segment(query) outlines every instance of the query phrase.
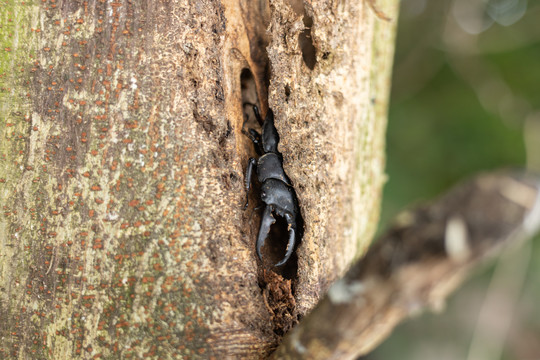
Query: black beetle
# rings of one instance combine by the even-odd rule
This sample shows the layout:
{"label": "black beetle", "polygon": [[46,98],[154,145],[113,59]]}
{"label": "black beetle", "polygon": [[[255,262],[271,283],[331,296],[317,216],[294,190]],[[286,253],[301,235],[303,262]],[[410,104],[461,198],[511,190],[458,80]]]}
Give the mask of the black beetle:
{"label": "black beetle", "polygon": [[260,196],[265,205],[256,245],[257,256],[262,260],[261,250],[272,226],[276,221],[272,214],[274,213],[286,220],[289,237],[285,257],[274,266],[280,266],[285,264],[291,256],[296,242],[297,226],[297,217],[299,213],[298,203],[295,191],[290,180],[284,171],[282,154],[277,149],[279,141],[279,135],[275,127],[273,111],[269,109],[263,122],[257,106],[248,102],[243,105],[251,105],[256,118],[262,128],[262,135],[253,129],[242,130],[253,142],[260,159],[250,158],[247,167],[245,180],[246,190],[246,202],[244,209],[248,206],[249,193],[253,171],[255,170],[261,186]]}

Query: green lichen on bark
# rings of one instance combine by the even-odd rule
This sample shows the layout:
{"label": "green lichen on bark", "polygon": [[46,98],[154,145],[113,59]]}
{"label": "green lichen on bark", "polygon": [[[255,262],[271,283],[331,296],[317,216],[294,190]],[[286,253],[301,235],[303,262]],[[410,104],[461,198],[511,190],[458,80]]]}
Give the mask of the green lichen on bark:
{"label": "green lichen on bark", "polygon": [[[2,115],[0,121],[3,138],[0,142],[0,184],[5,184],[11,179],[15,179],[21,176],[23,170],[24,154],[27,143],[25,134],[28,130],[28,118],[29,100],[26,95],[28,91],[30,75],[22,65],[23,61],[30,59],[34,54],[33,42],[34,32],[30,25],[29,20],[33,17],[35,9],[31,2],[24,4],[10,1],[0,3],[0,110]],[[8,199],[14,188],[7,185],[3,185],[0,191],[1,199]],[[12,152],[10,159],[6,158],[8,152]]]}
{"label": "green lichen on bark", "polygon": [[[36,29],[32,27],[36,12],[36,8],[33,2],[21,2],[9,1],[0,3],[0,115],[0,204],[1,208],[0,219],[0,325],[0,332],[2,339],[0,354],[12,356],[6,348],[15,349],[20,346],[19,341],[22,334],[26,333],[32,344],[38,337],[35,332],[39,315],[26,306],[16,309],[17,305],[25,303],[34,284],[25,280],[35,269],[29,239],[36,236],[38,231],[36,225],[37,213],[36,204],[43,200],[39,194],[42,189],[43,180],[37,168],[39,161],[35,162],[36,150],[30,139],[37,137],[31,133],[31,101],[28,95],[33,71],[32,63],[35,59]],[[30,349],[35,352],[38,346],[30,345]],[[32,197],[36,197],[36,203],[28,199]]]}

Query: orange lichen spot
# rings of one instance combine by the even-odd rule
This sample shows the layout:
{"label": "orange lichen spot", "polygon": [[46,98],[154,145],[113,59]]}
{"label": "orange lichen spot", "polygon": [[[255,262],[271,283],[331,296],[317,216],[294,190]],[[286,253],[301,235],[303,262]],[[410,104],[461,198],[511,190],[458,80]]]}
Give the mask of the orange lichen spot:
{"label": "orange lichen spot", "polygon": [[94,217],[95,215],[95,211],[91,209],[91,210],[88,211],[89,218],[90,217]]}
{"label": "orange lichen spot", "polygon": [[76,22],[79,24],[85,23],[83,22],[85,21],[81,18],[79,18],[79,20],[78,18]]}
{"label": "orange lichen spot", "polygon": [[93,249],[102,249],[103,247],[104,246],[100,243],[97,243],[93,245]]}
{"label": "orange lichen spot", "polygon": [[125,138],[127,139],[123,139],[122,142],[126,144],[131,143],[133,143],[133,140],[129,138]]}
{"label": "orange lichen spot", "polygon": [[100,185],[93,185],[91,188],[92,191],[101,191],[102,189]]}
{"label": "orange lichen spot", "polygon": [[104,200],[99,198],[98,198],[94,200],[96,201],[95,202],[98,204],[103,204],[104,202]]}
{"label": "orange lichen spot", "polygon": [[131,201],[127,204],[131,207],[134,207],[138,205],[141,202],[137,199],[135,199]]}
{"label": "orange lichen spot", "polygon": [[53,231],[52,231],[48,233],[48,236],[51,237],[56,237],[57,235],[57,233]]}
{"label": "orange lichen spot", "polygon": [[82,174],[83,177],[88,177],[86,178],[90,177],[90,175],[89,171],[87,171]]}
{"label": "orange lichen spot", "polygon": [[69,147],[66,147],[66,151],[70,152],[74,150],[73,149],[71,146],[67,146]]}
{"label": "orange lichen spot", "polygon": [[148,276],[146,276],[142,278],[142,283],[153,283],[154,281],[154,277]]}
{"label": "orange lichen spot", "polygon": [[138,127],[138,123],[135,121],[131,122],[126,123],[125,127],[129,129],[134,129]]}
{"label": "orange lichen spot", "polygon": [[163,270],[163,266],[161,264],[157,263],[153,265],[154,270],[158,271],[162,271]]}
{"label": "orange lichen spot", "polygon": [[79,103],[79,104],[84,106],[85,105],[88,103],[84,100],[81,100]]}
{"label": "orange lichen spot", "polygon": [[42,49],[47,52],[51,50],[49,47],[45,47],[45,48]]}

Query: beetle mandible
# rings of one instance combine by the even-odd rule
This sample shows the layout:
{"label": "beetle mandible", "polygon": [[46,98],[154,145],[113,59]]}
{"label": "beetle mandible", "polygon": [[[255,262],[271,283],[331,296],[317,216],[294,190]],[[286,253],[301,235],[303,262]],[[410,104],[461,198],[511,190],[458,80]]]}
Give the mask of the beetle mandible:
{"label": "beetle mandible", "polygon": [[273,111],[269,109],[263,122],[257,105],[247,103],[243,105],[251,105],[256,118],[262,128],[261,135],[255,129],[242,130],[251,139],[259,156],[258,160],[250,157],[245,175],[246,197],[245,210],[248,206],[249,196],[253,171],[255,171],[261,186],[260,196],[265,205],[257,240],[256,249],[258,257],[262,260],[261,250],[273,224],[276,222],[273,213],[285,219],[287,223],[287,227],[289,238],[284,258],[274,266],[280,266],[285,264],[292,254],[296,243],[297,225],[297,217],[299,213],[298,203],[295,191],[290,180],[284,171],[282,154],[278,151],[279,135],[275,126]]}

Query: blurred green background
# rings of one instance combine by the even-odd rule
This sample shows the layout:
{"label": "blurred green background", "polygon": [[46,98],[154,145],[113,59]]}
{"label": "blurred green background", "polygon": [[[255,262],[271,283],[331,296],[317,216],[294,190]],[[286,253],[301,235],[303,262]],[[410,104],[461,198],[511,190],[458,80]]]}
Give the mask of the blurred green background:
{"label": "blurred green background", "polygon": [[[404,207],[436,196],[461,179],[481,171],[503,167],[527,167],[540,171],[540,1],[514,0],[402,0],[397,39],[387,141],[387,171],[389,178],[384,194],[381,224],[382,229]],[[540,242],[536,240],[514,250],[476,274],[450,298],[442,314],[426,313],[401,325],[368,359],[461,360],[540,359]]]}

